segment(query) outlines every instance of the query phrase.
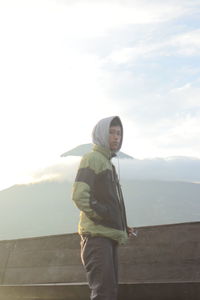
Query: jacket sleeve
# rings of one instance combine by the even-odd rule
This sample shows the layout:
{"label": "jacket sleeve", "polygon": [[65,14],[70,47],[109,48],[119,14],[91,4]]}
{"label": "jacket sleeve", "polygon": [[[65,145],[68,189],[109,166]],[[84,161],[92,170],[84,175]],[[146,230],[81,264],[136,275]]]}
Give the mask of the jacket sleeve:
{"label": "jacket sleeve", "polygon": [[82,158],[76,177],[73,187],[72,198],[76,205],[81,211],[85,213],[87,217],[96,223],[106,217],[107,209],[97,201],[94,197],[94,189],[95,185],[96,175],[98,171],[98,162],[92,156],[87,156]]}

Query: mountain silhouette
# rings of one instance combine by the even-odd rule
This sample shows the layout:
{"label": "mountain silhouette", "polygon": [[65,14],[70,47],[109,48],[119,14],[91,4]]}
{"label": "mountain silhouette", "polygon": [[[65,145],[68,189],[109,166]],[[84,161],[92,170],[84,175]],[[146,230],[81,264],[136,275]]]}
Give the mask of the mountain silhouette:
{"label": "mountain silhouette", "polygon": [[[92,151],[93,144],[89,143],[90,144],[83,144],[76,147],[62,154],[61,157],[72,156],[82,156],[87,153],[91,151]],[[133,159],[133,157],[124,153],[120,151],[119,151],[117,155],[120,158]]]}

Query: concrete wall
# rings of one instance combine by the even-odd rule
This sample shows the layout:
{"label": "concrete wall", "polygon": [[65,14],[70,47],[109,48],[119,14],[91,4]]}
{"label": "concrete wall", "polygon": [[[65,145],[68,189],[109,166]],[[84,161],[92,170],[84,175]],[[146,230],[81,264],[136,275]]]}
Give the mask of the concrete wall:
{"label": "concrete wall", "polygon": [[86,281],[84,272],[80,261],[79,238],[78,234],[71,234],[67,235],[63,235],[42,237],[26,239],[22,239],[5,242],[4,241],[0,242],[0,259],[1,264],[0,275],[1,273],[0,284],[25,284],[67,282],[82,282]]}
{"label": "concrete wall", "polygon": [[[127,245],[120,247],[120,251],[119,255],[120,259],[120,284],[124,283],[129,284],[126,290],[130,290],[132,285],[139,286],[145,285],[150,287],[151,284],[159,286],[165,285],[165,287],[175,284],[183,284],[191,287],[195,284],[199,299],[200,299],[200,233],[200,222],[190,223],[145,227],[138,228],[138,237],[130,239]],[[7,241],[0,241],[0,286],[0,299],[4,287],[4,292],[7,285],[11,286],[15,285],[19,286],[37,284],[48,284],[55,285],[55,283],[86,283],[85,274],[80,260],[79,237],[76,233],[75,234],[59,235]],[[142,287],[141,292],[146,290]],[[1,299],[7,299],[5,296]],[[187,294],[188,290],[183,293]]]}
{"label": "concrete wall", "polygon": [[200,222],[198,223],[190,223],[158,226],[154,227],[148,227],[139,229],[139,233],[138,238],[131,240],[128,245],[121,248],[120,255],[120,280],[123,282],[168,282],[200,282]]}

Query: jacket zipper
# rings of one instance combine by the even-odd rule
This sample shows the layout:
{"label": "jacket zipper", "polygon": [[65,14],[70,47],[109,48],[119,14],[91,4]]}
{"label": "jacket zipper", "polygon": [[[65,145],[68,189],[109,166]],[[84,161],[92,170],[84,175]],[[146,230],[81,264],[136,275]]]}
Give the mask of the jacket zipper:
{"label": "jacket zipper", "polygon": [[122,227],[125,231],[126,229],[126,224],[125,213],[125,209],[123,200],[120,190],[119,192],[120,187],[119,186],[119,182],[116,171],[114,166],[112,166],[112,170],[114,173],[113,180],[114,178],[114,183],[117,195],[119,208],[120,209],[120,213],[122,225]]}

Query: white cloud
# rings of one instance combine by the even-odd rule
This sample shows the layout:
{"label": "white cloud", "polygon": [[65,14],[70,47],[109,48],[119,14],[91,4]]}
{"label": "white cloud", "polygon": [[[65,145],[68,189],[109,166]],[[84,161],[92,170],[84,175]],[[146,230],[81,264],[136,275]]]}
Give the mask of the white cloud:
{"label": "white cloud", "polygon": [[[135,159],[119,159],[119,163],[117,159],[113,159],[113,162],[116,166],[117,171],[120,176],[121,180],[154,180],[177,181],[200,182],[200,159],[189,157],[170,157],[166,158],[142,159],[141,160]],[[30,181],[31,183],[48,180],[58,181],[62,181],[66,180],[72,183],[74,181],[81,158],[79,157],[69,157],[67,158],[62,158],[59,162],[39,170],[34,173],[32,178]]]}
{"label": "white cloud", "polygon": [[164,56],[162,57],[177,56],[200,56],[200,32],[199,28],[194,30],[175,35],[164,37],[164,35],[158,43],[157,39],[155,35],[155,40],[149,40],[148,38],[145,40],[136,42],[133,47],[127,47],[114,50],[105,60],[105,64],[111,62],[117,64],[130,64],[137,63],[138,59],[143,60],[148,58],[152,59],[153,57]]}
{"label": "white cloud", "polygon": [[[42,43],[51,36],[55,39],[57,35],[57,40],[62,37],[75,38],[90,38],[105,35],[108,30],[124,25],[135,24],[145,24],[170,20],[184,13],[186,6],[174,3],[166,3],[152,1],[150,5],[149,1],[129,1],[125,3],[118,1],[74,1],[72,2],[39,0],[41,1],[18,1],[8,0],[6,1],[1,1],[1,22],[6,28],[5,35],[8,31],[11,33],[18,33],[19,31],[29,39],[29,34],[38,32],[38,38],[44,37],[40,41]],[[57,30],[59,27],[59,33]]]}
{"label": "white cloud", "polygon": [[172,89],[169,93],[169,98],[172,98],[177,101],[182,108],[183,109],[188,109],[200,107],[200,103],[199,99],[200,95],[200,88],[193,85],[194,84],[188,83],[183,86],[176,88]]}
{"label": "white cloud", "polygon": [[35,171],[31,174],[30,175],[29,181],[33,183],[43,181],[48,181],[46,180],[53,181],[63,181],[68,180],[66,181],[72,182],[74,181],[81,157],[77,157],[73,156],[74,157],[61,158],[56,162],[53,164],[39,169]]}
{"label": "white cloud", "polygon": [[200,160],[196,158],[182,157],[170,157],[168,158],[161,158],[138,160],[136,159],[131,161],[129,160],[120,160],[120,172],[122,180],[126,179],[137,180],[153,180],[176,181],[200,182]]}
{"label": "white cloud", "polygon": [[195,29],[197,30],[192,30],[194,31],[184,33],[172,39],[171,44],[177,47],[177,53],[184,56],[188,56],[195,55],[199,56],[200,54],[200,29]]}
{"label": "white cloud", "polygon": [[57,1],[61,6],[64,13],[67,18],[66,22],[68,22],[73,29],[69,31],[69,33],[73,31],[73,35],[77,36],[78,35],[82,37],[89,37],[98,36],[106,33],[106,31],[115,28],[126,25],[135,24],[145,24],[161,22],[165,22],[178,17],[189,11],[187,10],[196,8],[195,3],[191,5],[186,1],[170,1],[166,2],[160,1],[152,1],[142,0],[140,1],[124,1],[126,2],[118,1],[75,1],[69,5],[63,1]]}

